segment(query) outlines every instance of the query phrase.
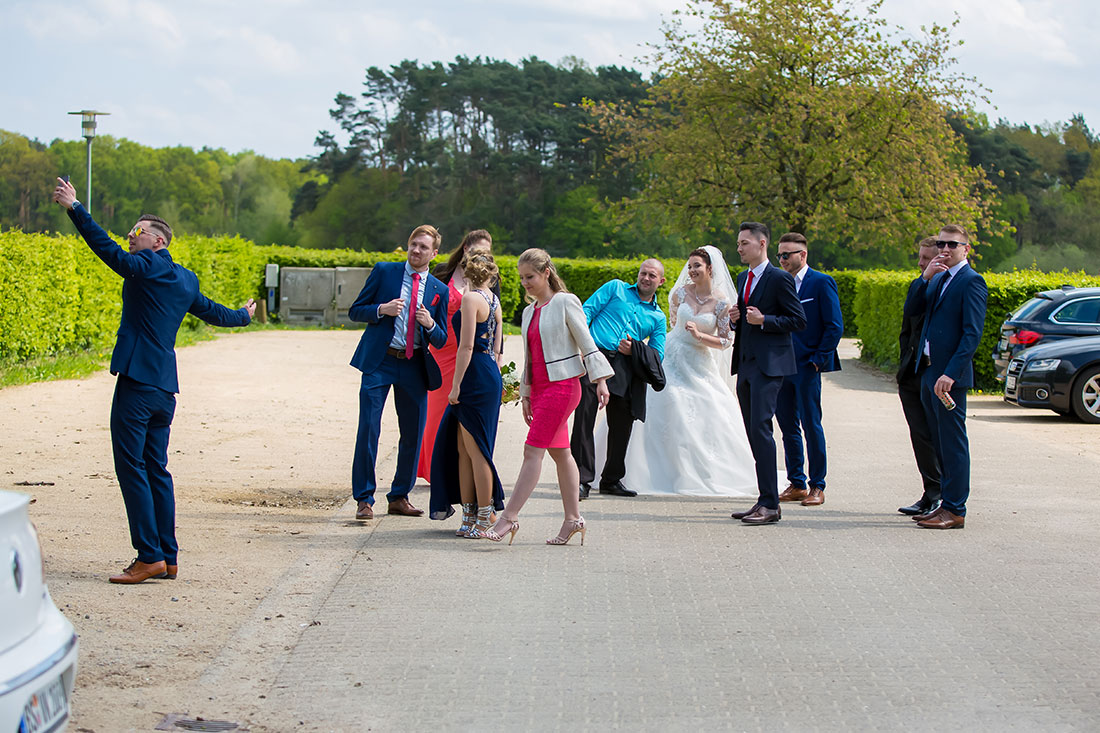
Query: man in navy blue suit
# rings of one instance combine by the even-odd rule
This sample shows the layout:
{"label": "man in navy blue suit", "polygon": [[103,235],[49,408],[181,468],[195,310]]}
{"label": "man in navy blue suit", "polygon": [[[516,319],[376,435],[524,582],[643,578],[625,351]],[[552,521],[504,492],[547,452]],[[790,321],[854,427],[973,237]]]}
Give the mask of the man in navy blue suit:
{"label": "man in navy blue suit", "polygon": [[921,397],[941,467],[941,504],[936,510],[915,517],[921,528],[950,529],[963,528],[970,487],[970,455],[965,423],[967,390],[974,386],[973,359],[983,333],[988,289],[983,278],[968,265],[967,256],[971,248],[969,233],[962,226],[948,225],[941,228],[936,243],[940,252],[926,268],[926,274],[933,273],[925,287],[926,309],[916,370],[921,380]]}
{"label": "man in navy blue suit", "polygon": [[791,334],[806,327],[806,317],[797,295],[793,276],[769,264],[767,254],[770,232],[765,224],[754,222],[742,222],[738,237],[738,254],[749,269],[737,276],[738,306],[730,315],[736,335],[730,372],[737,375],[737,395],[755,463],[759,494],[758,502],[748,511],[731,513],[732,517],[748,524],[768,524],[780,521],[775,447],[772,422],[775,414],[777,396],[785,376],[796,373],[797,368]]}
{"label": "man in navy blue suit", "polygon": [[162,218],[143,214],[128,235],[129,254],[123,251],[93,219],[76,198],[74,187],[60,177],[52,199],[67,209],[69,216],[92,251],[123,279],[122,314],[110,366],[111,373],[118,376],[112,405],[111,430],[114,464],[126,508],[132,544],[138,556],[121,574],[109,577],[112,583],[133,584],[152,578],[176,578],[178,570],[178,546],[175,536],[175,505],[173,481],[167,469],[167,451],[178,383],[174,346],[176,334],[187,312],[215,326],[233,327],[249,325],[256,306],[251,298],[240,310],[229,309],[202,296],[196,274],[174,262],[168,250],[173,231]]}
{"label": "man in navy blue suit", "polygon": [[372,519],[376,486],[376,461],[382,414],[389,391],[393,387],[400,434],[397,466],[387,499],[389,515],[422,516],[424,511],[414,507],[407,498],[416,478],[417,460],[426,417],[427,392],[442,385],[441,373],[427,346],[443,347],[447,337],[448,287],[427,271],[438,250],[442,238],[433,226],[423,225],[416,228],[408,238],[406,262],[375,264],[359,296],[349,310],[349,319],[367,324],[350,364],[362,372],[359,423],[352,469],[352,493],[357,502],[356,519]]}
{"label": "man in navy blue suit", "polygon": [[[785,377],[777,399],[776,418],[783,436],[786,469],[789,485],[779,496],[780,502],[798,501],[804,506],[817,506],[823,504],[827,463],[826,444],[822,421],[821,394],[821,374],[841,369],[837,348],[843,333],[843,321],[836,281],[828,275],[807,266],[808,244],[803,234],[791,232],[783,235],[779,240],[778,253],[781,267],[794,278],[796,291],[806,316],[806,328],[792,334],[798,371]],[[808,479],[803,467],[807,462],[809,471]],[[803,448],[803,433],[805,437],[806,460]]]}

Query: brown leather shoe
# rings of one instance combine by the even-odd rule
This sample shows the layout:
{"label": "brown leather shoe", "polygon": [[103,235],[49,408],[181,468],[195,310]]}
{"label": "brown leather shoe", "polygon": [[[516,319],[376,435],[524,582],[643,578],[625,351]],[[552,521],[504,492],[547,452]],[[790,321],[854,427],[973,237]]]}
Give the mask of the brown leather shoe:
{"label": "brown leather shoe", "polygon": [[922,528],[941,529],[948,529],[963,528],[965,523],[965,517],[956,515],[946,509],[942,509],[939,513],[929,519],[918,522],[917,526]]}
{"label": "brown leather shoe", "polygon": [[164,579],[173,580],[177,579],[178,571],[178,565],[166,564],[166,574],[164,575]]}
{"label": "brown leather shoe", "polygon": [[778,509],[771,509],[761,506],[753,513],[741,519],[741,522],[748,524],[761,524],[774,523],[779,521],[781,517],[781,511]]}
{"label": "brown leather shoe", "polygon": [[111,583],[124,584],[137,584],[151,578],[164,578],[166,573],[166,564],[163,560],[149,564],[141,562],[135,559],[121,574],[108,577]]}
{"label": "brown leather shoe", "polygon": [[752,506],[751,508],[746,511],[738,512],[733,512],[730,517],[734,519],[740,520],[744,518],[757,512],[761,505],[758,503]]}
{"label": "brown leather shoe", "polygon": [[356,520],[369,520],[375,518],[371,504],[366,501],[358,501],[355,516]]}
{"label": "brown leather shoe", "polygon": [[825,503],[825,499],[823,489],[810,489],[809,495],[800,502],[802,506],[817,506]]}
{"label": "brown leather shoe", "polygon": [[778,497],[780,502],[802,501],[812,493],[806,488],[797,488],[792,485],[788,485],[784,491]]}
{"label": "brown leather shoe", "polygon": [[387,513],[391,515],[398,515],[403,516],[418,517],[423,515],[424,511],[413,506],[406,497],[400,497],[389,502]]}
{"label": "brown leather shoe", "polygon": [[911,516],[911,520],[918,522],[927,520],[936,517],[940,512],[944,511],[942,505],[937,505],[936,508],[929,512],[919,515]]}

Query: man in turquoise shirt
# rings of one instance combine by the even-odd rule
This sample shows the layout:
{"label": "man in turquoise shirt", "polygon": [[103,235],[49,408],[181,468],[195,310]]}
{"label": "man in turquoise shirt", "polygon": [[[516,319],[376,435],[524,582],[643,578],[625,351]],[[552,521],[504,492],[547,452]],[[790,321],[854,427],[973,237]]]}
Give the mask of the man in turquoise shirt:
{"label": "man in turquoise shirt", "polygon": [[[656,259],[647,259],[640,267],[636,284],[630,285],[618,279],[603,284],[583,305],[593,339],[615,369],[617,374],[609,380],[610,398],[606,408],[608,427],[607,454],[599,485],[600,493],[621,496],[636,496],[635,492],[623,486],[621,481],[625,473],[625,456],[634,418],[629,399],[630,384],[633,378],[630,356],[634,347],[645,348],[644,340],[663,359],[667,324],[666,318],[656,301],[656,291],[665,281],[663,265]],[[582,396],[575,413],[571,441],[571,451],[580,472],[580,499],[588,497],[595,474],[595,451],[593,433],[598,406],[594,386],[586,377],[581,376]]]}

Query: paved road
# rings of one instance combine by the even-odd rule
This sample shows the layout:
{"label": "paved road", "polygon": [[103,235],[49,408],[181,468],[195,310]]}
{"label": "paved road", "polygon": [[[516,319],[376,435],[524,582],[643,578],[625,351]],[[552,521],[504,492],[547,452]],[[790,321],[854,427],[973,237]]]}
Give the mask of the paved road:
{"label": "paved road", "polygon": [[[505,730],[612,729],[637,730],[1095,730],[1100,727],[1100,651],[1097,540],[1100,429],[1005,405],[996,397],[972,398],[969,413],[975,484],[965,531],[920,531],[894,510],[919,496],[919,484],[893,382],[847,358],[842,372],[825,378],[824,404],[831,462],[826,505],[787,508],[779,525],[749,528],[727,517],[740,500],[596,497],[581,506],[590,527],[585,546],[549,547],[542,544],[559,526],[561,511],[549,460],[513,547],[453,538],[456,518],[444,523],[385,516],[363,525],[350,520],[350,502],[322,529],[202,678],[201,694],[211,716],[251,720],[255,730],[463,730],[486,726]],[[518,409],[505,410],[496,453],[506,487],[518,470],[524,429]],[[388,416],[384,440],[395,446],[392,420]],[[427,489],[419,487],[413,503],[427,505]],[[276,613],[299,623],[272,626]],[[379,473],[393,471],[392,449]]]}

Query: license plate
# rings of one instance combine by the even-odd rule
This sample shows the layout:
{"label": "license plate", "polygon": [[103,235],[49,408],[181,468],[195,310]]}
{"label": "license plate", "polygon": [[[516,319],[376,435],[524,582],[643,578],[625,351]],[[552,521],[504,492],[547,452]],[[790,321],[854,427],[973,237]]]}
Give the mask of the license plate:
{"label": "license plate", "polygon": [[1006,388],[1009,390],[1015,390],[1017,382],[1017,377],[1013,376],[1008,376],[1006,379]]}
{"label": "license plate", "polygon": [[20,723],[19,733],[36,733],[47,730],[68,716],[69,709],[62,678],[60,674],[56,679],[33,695],[25,705],[22,719]]}

